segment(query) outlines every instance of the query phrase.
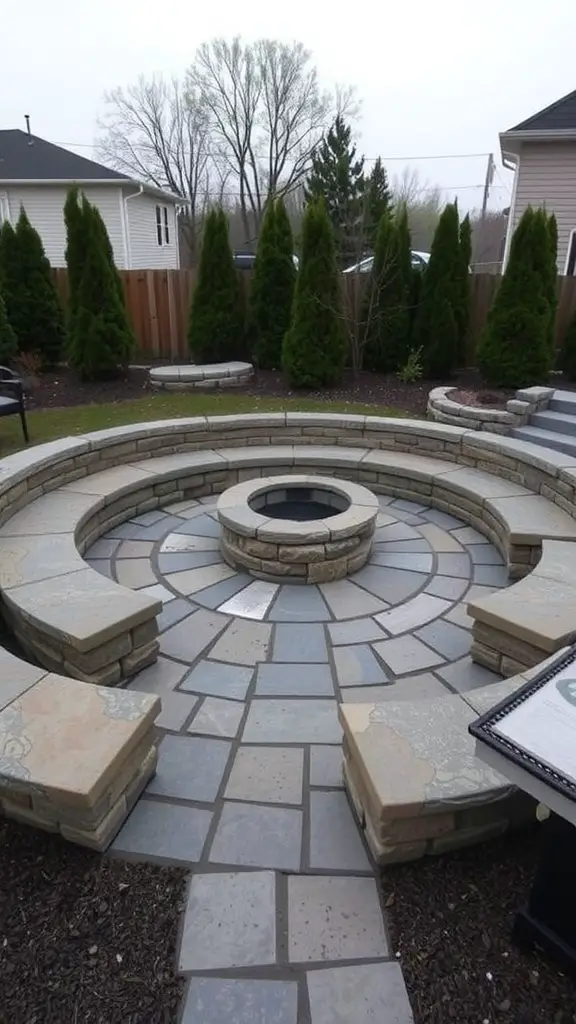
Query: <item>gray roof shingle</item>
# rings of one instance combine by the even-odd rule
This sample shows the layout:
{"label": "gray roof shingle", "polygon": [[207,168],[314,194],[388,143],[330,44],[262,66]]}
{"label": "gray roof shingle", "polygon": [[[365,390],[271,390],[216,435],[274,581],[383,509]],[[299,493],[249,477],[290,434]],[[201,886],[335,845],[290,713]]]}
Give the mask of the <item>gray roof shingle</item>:
{"label": "gray roof shingle", "polygon": [[533,131],[547,131],[576,130],[576,89],[524,121],[509,129],[510,132]]}
{"label": "gray roof shingle", "polygon": [[0,130],[0,181],[25,180],[62,180],[79,182],[89,180],[128,180],[125,175],[40,138],[18,129]]}

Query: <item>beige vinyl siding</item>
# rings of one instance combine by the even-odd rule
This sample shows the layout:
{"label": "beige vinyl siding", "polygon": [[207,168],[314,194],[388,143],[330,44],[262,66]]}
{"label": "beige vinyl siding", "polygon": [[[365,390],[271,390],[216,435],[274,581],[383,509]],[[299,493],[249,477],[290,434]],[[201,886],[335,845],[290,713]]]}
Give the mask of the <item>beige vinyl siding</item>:
{"label": "beige vinyl siding", "polygon": [[567,252],[571,230],[576,230],[576,141],[543,143],[523,142],[520,153],[520,162],[517,178],[513,228],[515,228],[526,207],[530,205],[535,207],[544,205],[550,213],[555,212],[558,224],[558,269],[560,274],[564,273]]}
{"label": "beige vinyl siding", "polygon": [[[175,269],[179,267],[179,260],[176,227],[176,213],[174,204],[144,193],[142,195],[131,198],[125,202],[129,235],[130,260],[132,269]],[[156,205],[162,208],[166,207],[168,215],[169,243],[165,243],[163,233],[163,245],[158,245],[156,222]],[[130,194],[126,189],[125,196]]]}
{"label": "beige vinyl siding", "polygon": [[[54,185],[30,186],[17,184],[0,187],[7,191],[10,220],[15,223],[19,215],[20,206],[23,205],[30,220],[41,236],[48,259],[54,267],[65,267],[66,237],[63,210],[67,192],[66,186]],[[120,200],[121,190],[117,185],[108,186],[87,186],[83,189],[89,201],[97,206],[105,222],[113,249],[115,261],[119,268],[125,268],[124,239]]]}

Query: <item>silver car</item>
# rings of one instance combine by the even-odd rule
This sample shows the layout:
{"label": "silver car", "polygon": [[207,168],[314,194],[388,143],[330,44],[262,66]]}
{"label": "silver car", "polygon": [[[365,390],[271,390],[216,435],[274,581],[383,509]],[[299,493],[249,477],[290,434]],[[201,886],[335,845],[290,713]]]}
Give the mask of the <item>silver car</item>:
{"label": "silver car", "polygon": [[[354,264],[344,270],[343,274],[366,274],[372,271],[374,260],[374,256],[369,256]],[[422,270],[428,263],[430,258],[430,254],[426,252],[416,251],[411,251],[411,260],[413,269]]]}

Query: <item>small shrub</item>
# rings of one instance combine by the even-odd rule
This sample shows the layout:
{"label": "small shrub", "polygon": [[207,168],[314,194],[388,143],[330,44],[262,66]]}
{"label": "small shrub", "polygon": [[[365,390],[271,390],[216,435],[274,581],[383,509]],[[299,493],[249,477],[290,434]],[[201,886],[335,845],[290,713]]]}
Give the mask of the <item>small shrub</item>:
{"label": "small shrub", "polygon": [[22,378],[27,381],[31,387],[35,387],[38,383],[42,368],[43,362],[41,354],[37,352],[22,352],[16,356],[13,360],[14,367]]}
{"label": "small shrub", "polygon": [[397,378],[404,383],[413,383],[421,379],[423,375],[422,356],[422,348],[420,347],[417,349],[412,349],[409,354],[405,364],[397,371]]}

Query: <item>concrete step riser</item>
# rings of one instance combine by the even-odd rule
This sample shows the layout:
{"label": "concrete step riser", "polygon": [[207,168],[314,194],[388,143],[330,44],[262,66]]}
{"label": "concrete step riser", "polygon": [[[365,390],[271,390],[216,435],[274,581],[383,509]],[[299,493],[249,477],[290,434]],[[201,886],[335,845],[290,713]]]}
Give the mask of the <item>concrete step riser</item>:
{"label": "concrete step riser", "polygon": [[543,447],[551,448],[557,451],[574,456],[576,459],[576,436],[573,440],[567,437],[537,428],[537,427],[520,427],[513,431],[513,436],[519,439],[533,443]]}
{"label": "concrete step riser", "polygon": [[571,415],[554,411],[543,411],[532,415],[529,425],[535,427],[563,435],[576,436],[576,415]]}
{"label": "concrete step riser", "polygon": [[576,393],[574,398],[552,398],[546,410],[576,416]]}

